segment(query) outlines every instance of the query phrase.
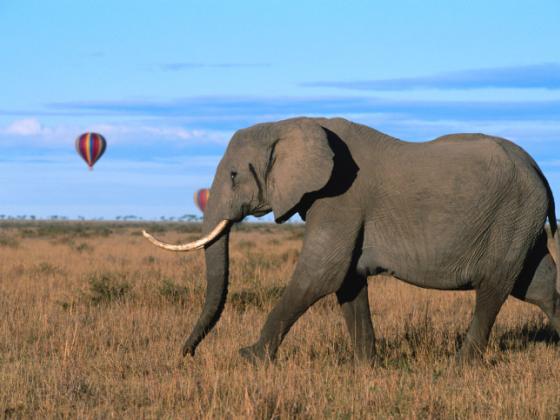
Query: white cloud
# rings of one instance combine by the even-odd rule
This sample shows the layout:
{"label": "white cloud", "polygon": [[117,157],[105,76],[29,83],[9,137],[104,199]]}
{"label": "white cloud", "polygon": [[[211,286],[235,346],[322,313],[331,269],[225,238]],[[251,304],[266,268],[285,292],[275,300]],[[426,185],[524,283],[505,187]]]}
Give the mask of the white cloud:
{"label": "white cloud", "polygon": [[0,140],[4,144],[15,142],[20,145],[22,141],[30,142],[35,145],[41,144],[48,147],[57,147],[72,142],[79,134],[89,131],[99,132],[114,144],[119,143],[123,144],[132,142],[137,143],[141,142],[150,143],[157,141],[186,142],[205,144],[226,144],[231,136],[230,132],[215,130],[191,129],[182,126],[153,122],[147,123],[140,121],[128,121],[121,123],[65,124],[57,124],[45,125],[36,118],[26,118],[13,121],[4,127],[0,126]]}
{"label": "white cloud", "polygon": [[150,139],[192,140],[201,140],[210,141],[216,143],[223,143],[228,141],[230,133],[226,133],[219,131],[211,130],[189,129],[178,126],[154,125],[116,124],[94,124],[88,129],[102,133],[106,135],[121,136],[121,138],[132,136],[144,136]]}
{"label": "white cloud", "polygon": [[20,145],[24,142],[32,144],[37,144],[42,143],[51,146],[56,145],[56,143],[65,143],[70,139],[74,139],[79,132],[76,128],[69,125],[52,125],[48,126],[39,121],[36,117],[15,120],[3,127],[0,126],[0,139],[4,145],[12,142],[16,142]]}
{"label": "white cloud", "polygon": [[35,136],[40,135],[44,133],[44,128],[38,120],[34,118],[28,118],[24,119],[16,120],[10,124],[2,131],[8,134],[19,136]]}

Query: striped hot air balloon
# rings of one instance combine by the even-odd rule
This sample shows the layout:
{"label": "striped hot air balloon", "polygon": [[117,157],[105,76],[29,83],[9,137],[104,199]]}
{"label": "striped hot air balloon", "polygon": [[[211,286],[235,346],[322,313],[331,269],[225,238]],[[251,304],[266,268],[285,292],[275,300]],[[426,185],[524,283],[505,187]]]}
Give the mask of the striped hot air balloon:
{"label": "striped hot air balloon", "polygon": [[209,190],[207,189],[201,189],[197,191],[196,191],[194,195],[194,201],[196,205],[200,210],[203,214],[204,213],[209,196]]}
{"label": "striped hot air balloon", "polygon": [[98,133],[88,132],[80,135],[76,140],[75,144],[77,153],[81,156],[88,165],[91,170],[96,162],[104,153],[106,148],[106,141],[104,137]]}

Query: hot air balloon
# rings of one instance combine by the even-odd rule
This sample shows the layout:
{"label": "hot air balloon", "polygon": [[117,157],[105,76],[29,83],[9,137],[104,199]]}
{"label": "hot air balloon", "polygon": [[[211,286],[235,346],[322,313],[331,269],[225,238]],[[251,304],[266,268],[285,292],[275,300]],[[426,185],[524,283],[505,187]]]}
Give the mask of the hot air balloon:
{"label": "hot air balloon", "polygon": [[209,190],[205,188],[197,191],[194,195],[194,201],[196,205],[200,210],[203,214],[204,213],[209,196]]}
{"label": "hot air balloon", "polygon": [[103,136],[97,133],[89,132],[82,134],[76,139],[75,144],[77,153],[81,156],[88,165],[91,171],[96,161],[104,154],[106,147],[106,141]]}

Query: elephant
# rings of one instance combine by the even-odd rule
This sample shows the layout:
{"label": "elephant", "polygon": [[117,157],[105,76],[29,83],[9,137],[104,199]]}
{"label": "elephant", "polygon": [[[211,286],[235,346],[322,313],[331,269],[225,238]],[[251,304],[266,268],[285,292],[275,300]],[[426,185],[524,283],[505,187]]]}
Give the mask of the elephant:
{"label": "elephant", "polygon": [[281,342],[297,319],[324,296],[335,293],[349,333],[355,361],[375,361],[375,338],[368,298],[368,276],[384,273],[422,288],[449,290],[475,290],[475,304],[470,325],[456,358],[461,362],[479,359],[483,354],[498,312],[509,295],[538,306],[544,311],[554,329],[560,333],[560,277],[557,262],[558,237],[554,201],[550,186],[536,162],[522,148],[503,138],[476,133],[446,135],[427,142],[407,142],[342,118],[297,118],[258,124],[235,132],[217,168],[203,220],[203,238],[193,243],[174,245],[164,243],[144,231],[144,235],[157,246],[174,251],[205,250],[207,289],[202,313],[182,349],[183,355],[194,355],[197,347],[218,321],[224,308],[228,287],[229,228],[249,215],[260,216],[273,212],[275,223],[281,223],[298,213],[305,223],[303,245],[291,278],[278,301],[268,316],[256,343],[239,351],[242,356],[251,361],[274,360]]}

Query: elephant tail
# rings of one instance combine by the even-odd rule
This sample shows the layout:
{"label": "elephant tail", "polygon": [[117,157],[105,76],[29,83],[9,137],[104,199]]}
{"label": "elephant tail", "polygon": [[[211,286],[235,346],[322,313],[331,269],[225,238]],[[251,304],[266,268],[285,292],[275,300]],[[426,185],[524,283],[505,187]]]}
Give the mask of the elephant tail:
{"label": "elephant tail", "polygon": [[555,203],[552,191],[548,182],[542,173],[540,173],[546,187],[549,206],[548,207],[547,215],[549,222],[549,226],[550,230],[547,234],[547,246],[556,266],[556,289],[560,292],[560,236],[558,230],[558,225],[555,210]]}

